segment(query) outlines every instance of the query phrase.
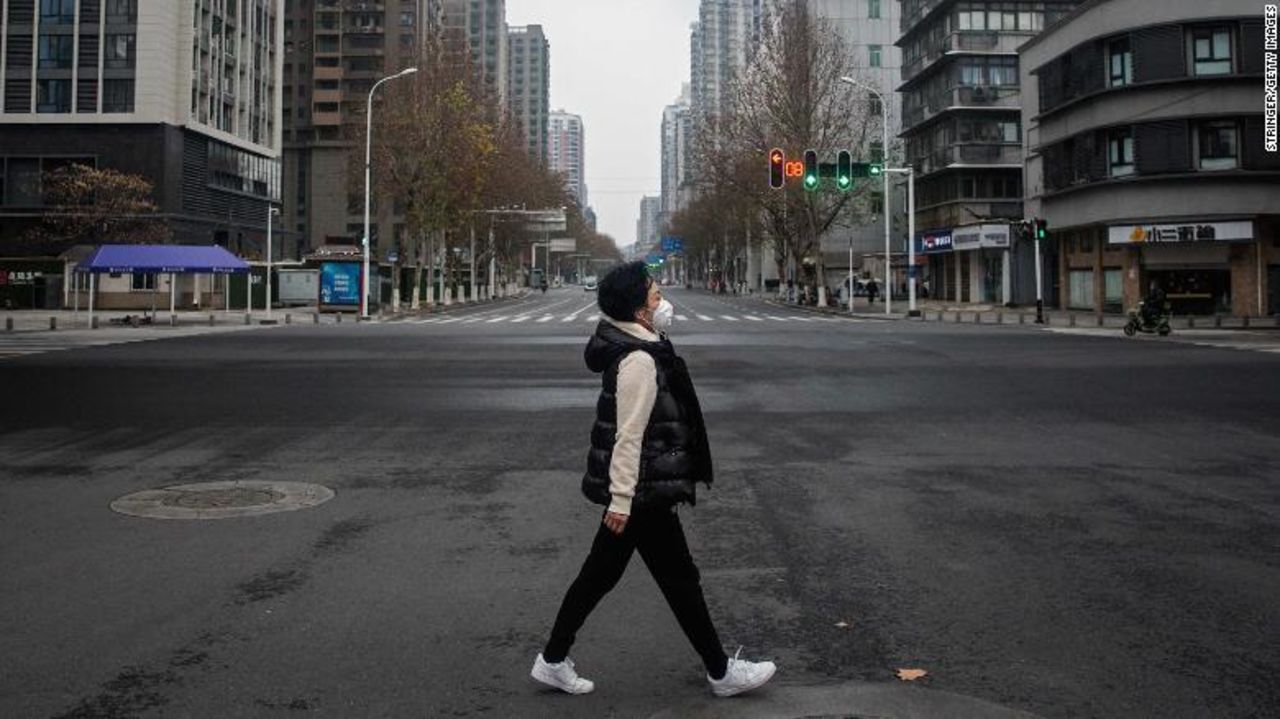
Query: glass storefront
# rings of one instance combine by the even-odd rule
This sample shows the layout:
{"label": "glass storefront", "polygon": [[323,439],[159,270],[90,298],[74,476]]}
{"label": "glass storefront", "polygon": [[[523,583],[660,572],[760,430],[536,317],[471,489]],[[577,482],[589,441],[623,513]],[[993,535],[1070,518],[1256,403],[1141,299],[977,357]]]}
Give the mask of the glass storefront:
{"label": "glass storefront", "polygon": [[1178,270],[1148,270],[1148,283],[1143,289],[1144,296],[1153,280],[1165,291],[1173,315],[1206,315],[1231,312],[1231,272],[1225,269],[1182,269]]}

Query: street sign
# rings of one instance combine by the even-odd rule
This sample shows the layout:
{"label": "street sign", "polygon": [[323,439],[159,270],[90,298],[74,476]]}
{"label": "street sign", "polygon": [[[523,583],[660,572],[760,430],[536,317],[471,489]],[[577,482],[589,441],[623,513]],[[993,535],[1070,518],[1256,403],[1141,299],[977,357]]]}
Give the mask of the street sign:
{"label": "street sign", "polygon": [[661,244],[663,253],[682,252],[683,248],[683,242],[682,238],[674,236],[662,236]]}
{"label": "street sign", "polygon": [[572,238],[558,238],[549,240],[549,252],[558,254],[563,253],[571,253],[576,252],[576,240]]}

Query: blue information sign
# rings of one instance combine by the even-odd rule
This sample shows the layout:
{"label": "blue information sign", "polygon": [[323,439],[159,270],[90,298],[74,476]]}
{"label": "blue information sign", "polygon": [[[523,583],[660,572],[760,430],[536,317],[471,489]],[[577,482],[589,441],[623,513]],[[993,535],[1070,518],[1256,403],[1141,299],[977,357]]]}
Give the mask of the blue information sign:
{"label": "blue information sign", "polygon": [[354,262],[325,262],[321,264],[320,279],[320,302],[324,305],[358,306],[360,302],[361,272],[361,264]]}
{"label": "blue information sign", "polygon": [[666,253],[677,252],[681,252],[683,248],[682,238],[673,236],[664,236],[662,239],[662,251]]}

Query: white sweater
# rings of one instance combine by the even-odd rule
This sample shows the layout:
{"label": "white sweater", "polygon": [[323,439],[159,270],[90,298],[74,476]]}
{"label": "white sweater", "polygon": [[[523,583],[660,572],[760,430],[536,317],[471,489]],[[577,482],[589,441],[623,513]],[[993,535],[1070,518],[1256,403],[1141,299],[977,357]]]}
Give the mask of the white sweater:
{"label": "white sweater", "polygon": [[[612,500],[607,511],[629,516],[638,478],[642,442],[658,391],[656,365],[651,355],[641,350],[634,350],[622,359],[619,365],[616,394],[616,433],[609,472]],[[656,343],[661,337],[636,322],[619,322],[606,317],[606,321],[635,338]]]}

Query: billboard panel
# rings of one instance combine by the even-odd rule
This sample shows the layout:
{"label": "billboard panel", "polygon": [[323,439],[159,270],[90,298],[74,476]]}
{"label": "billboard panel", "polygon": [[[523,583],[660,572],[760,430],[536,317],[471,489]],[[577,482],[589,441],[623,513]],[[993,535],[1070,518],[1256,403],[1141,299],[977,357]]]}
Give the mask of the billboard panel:
{"label": "billboard panel", "polygon": [[322,262],[320,274],[320,305],[347,306],[360,306],[361,273],[361,264],[357,262]]}

